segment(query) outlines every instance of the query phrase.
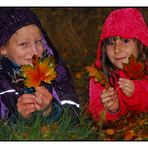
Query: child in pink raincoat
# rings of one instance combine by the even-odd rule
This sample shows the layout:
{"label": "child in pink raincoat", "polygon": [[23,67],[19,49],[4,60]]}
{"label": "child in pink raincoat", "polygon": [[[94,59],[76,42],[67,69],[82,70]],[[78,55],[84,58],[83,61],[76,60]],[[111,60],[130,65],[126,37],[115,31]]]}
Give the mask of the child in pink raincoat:
{"label": "child in pink raincoat", "polygon": [[[117,119],[123,115],[132,112],[148,112],[148,76],[147,72],[148,62],[148,29],[141,13],[138,8],[124,8],[117,10],[113,11],[107,18],[104,24],[100,38],[97,53],[97,58],[95,64],[98,70],[100,70],[104,73],[110,84],[110,88],[106,89],[100,83],[95,81],[96,78],[90,77],[89,90],[89,98],[90,96],[89,105],[89,110],[92,116],[95,121],[99,121],[101,115],[105,110],[105,117],[106,121],[112,121]],[[139,80],[140,79],[133,80],[129,78],[123,69],[123,63],[129,63],[129,58],[132,54],[138,59],[142,60],[145,66],[145,72],[143,78]]]}

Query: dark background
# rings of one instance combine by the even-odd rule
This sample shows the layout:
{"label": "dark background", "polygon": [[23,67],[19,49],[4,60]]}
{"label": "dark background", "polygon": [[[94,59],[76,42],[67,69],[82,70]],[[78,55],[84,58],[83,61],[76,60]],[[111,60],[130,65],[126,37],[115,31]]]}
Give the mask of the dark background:
{"label": "dark background", "polygon": [[[59,8],[52,7],[50,8],[39,8],[35,7],[37,8],[30,8],[39,18],[51,41],[54,45],[67,64],[73,77],[74,82],[76,89],[78,95],[80,100],[86,102],[88,99],[88,76],[86,70],[85,71],[86,66],[89,66],[94,60],[95,62],[97,46],[102,27],[105,19],[110,13],[111,11],[115,9],[120,9],[118,8],[111,8],[113,7],[105,8],[106,7],[99,8],[91,7],[89,8],[85,7],[79,8],[81,7],[77,7],[69,8],[71,7]],[[148,8],[139,8],[143,14],[143,15],[145,19],[146,23],[148,23]]]}

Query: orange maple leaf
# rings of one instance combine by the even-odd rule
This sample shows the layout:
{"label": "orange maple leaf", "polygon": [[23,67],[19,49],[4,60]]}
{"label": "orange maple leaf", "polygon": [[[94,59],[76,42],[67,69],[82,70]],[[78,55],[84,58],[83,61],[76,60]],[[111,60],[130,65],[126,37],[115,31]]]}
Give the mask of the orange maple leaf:
{"label": "orange maple leaf", "polygon": [[137,61],[134,55],[133,54],[129,57],[129,61],[126,65],[126,63],[121,63],[123,64],[123,68],[125,72],[126,72],[130,79],[139,79],[143,78],[144,74],[144,65],[141,61]]}
{"label": "orange maple leaf", "polygon": [[24,83],[25,86],[30,87],[36,87],[40,86],[41,82],[43,81],[47,83],[51,83],[51,81],[52,81],[56,78],[57,74],[55,70],[56,65],[55,64],[54,58],[51,56],[46,58],[42,61],[41,59],[36,56],[33,56],[32,60],[33,66],[31,65],[24,65],[21,67],[21,71],[20,75],[25,78]]}
{"label": "orange maple leaf", "polygon": [[126,131],[126,133],[124,135],[124,139],[127,140],[131,140],[136,136],[137,136],[134,130],[130,130]]}
{"label": "orange maple leaf", "polygon": [[94,77],[95,81],[99,82],[103,87],[104,85],[107,90],[109,87],[110,86],[108,81],[106,77],[102,71],[97,69],[94,65],[93,65],[86,67],[87,72],[89,72],[89,75],[90,77]]}
{"label": "orange maple leaf", "polygon": [[106,130],[105,129],[105,133],[108,135],[113,135],[115,132],[115,130],[111,128]]}

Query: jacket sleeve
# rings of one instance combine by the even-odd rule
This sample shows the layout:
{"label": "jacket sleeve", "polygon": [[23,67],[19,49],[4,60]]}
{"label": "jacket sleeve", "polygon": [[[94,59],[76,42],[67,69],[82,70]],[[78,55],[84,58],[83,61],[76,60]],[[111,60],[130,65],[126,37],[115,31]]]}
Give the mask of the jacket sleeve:
{"label": "jacket sleeve", "polygon": [[1,120],[9,118],[8,117],[9,112],[10,114],[10,110],[9,106],[11,106],[11,101],[13,101],[13,99],[11,99],[11,100],[8,104],[9,97],[7,96],[10,96],[6,94],[8,93],[4,93],[8,91],[8,90],[12,90],[11,89],[8,84],[7,80],[4,79],[6,78],[2,75],[0,75],[0,119],[3,119]]}
{"label": "jacket sleeve", "polygon": [[[89,110],[92,115],[92,116],[95,121],[99,121],[100,120],[102,115],[103,115],[103,112],[105,112],[105,121],[112,121],[117,119],[121,116],[127,113],[127,110],[122,100],[119,97],[120,106],[120,110],[116,113],[111,113],[105,110],[105,107],[104,109],[103,105],[100,100],[101,100],[100,96],[103,89],[103,88],[99,83],[95,82],[93,78],[90,79],[89,88]],[[119,96],[121,92],[119,90]]]}
{"label": "jacket sleeve", "polygon": [[139,111],[141,112],[148,111],[148,80],[144,79],[146,80],[143,79],[141,80],[133,80],[135,88],[134,94],[130,97],[125,96],[124,99],[125,104],[126,102],[126,106],[127,106],[129,111]]}
{"label": "jacket sleeve", "polygon": [[2,101],[2,97],[0,95],[0,119],[2,120],[8,118],[8,114],[9,112],[7,108],[3,102]]}

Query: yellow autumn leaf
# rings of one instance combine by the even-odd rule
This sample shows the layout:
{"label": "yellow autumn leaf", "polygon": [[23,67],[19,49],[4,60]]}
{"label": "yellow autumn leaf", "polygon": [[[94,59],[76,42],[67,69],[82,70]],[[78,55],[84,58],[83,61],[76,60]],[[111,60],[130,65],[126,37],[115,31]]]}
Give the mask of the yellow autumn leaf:
{"label": "yellow autumn leaf", "polygon": [[25,78],[24,83],[25,86],[30,87],[36,87],[40,86],[41,82],[43,81],[47,83],[51,83],[51,81],[52,81],[56,78],[57,74],[55,70],[55,62],[53,57],[49,57],[45,58],[42,62],[41,59],[37,57],[33,57],[32,62],[33,60],[33,66],[29,65],[23,65],[21,68],[21,76]]}

